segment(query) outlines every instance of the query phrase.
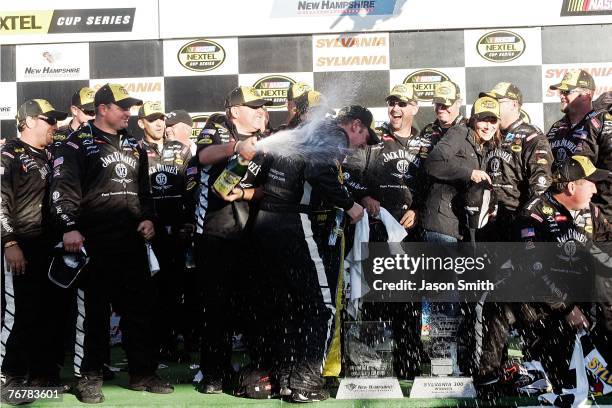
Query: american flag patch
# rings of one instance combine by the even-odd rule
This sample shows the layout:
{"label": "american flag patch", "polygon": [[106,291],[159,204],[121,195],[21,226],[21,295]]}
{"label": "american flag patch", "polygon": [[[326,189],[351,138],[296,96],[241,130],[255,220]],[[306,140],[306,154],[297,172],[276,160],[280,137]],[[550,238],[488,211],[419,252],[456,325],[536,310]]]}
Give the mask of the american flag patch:
{"label": "american flag patch", "polygon": [[525,228],[521,230],[521,238],[524,238],[531,237],[535,236],[535,232],[533,228]]}
{"label": "american flag patch", "polygon": [[59,157],[54,160],[53,165],[54,168],[64,163],[64,158],[63,157]]}
{"label": "american flag patch", "polygon": [[197,174],[197,167],[189,167],[188,169],[187,167],[186,174],[187,176]]}

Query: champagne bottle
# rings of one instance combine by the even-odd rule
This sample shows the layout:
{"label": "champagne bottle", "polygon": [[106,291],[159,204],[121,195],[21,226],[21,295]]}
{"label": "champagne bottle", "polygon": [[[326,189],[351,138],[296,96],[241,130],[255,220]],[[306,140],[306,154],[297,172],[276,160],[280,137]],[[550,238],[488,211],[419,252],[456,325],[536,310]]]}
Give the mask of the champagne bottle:
{"label": "champagne bottle", "polygon": [[249,161],[236,153],[230,160],[221,174],[216,180],[213,185],[213,189],[222,196],[226,196],[230,195],[233,189],[243,178],[247,171]]}

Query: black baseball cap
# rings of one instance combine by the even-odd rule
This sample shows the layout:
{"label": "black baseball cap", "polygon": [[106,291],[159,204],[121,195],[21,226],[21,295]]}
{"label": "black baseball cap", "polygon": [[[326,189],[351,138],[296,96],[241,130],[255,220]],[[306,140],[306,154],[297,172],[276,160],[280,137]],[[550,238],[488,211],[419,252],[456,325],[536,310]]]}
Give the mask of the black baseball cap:
{"label": "black baseball cap", "polygon": [[522,105],[523,101],[523,97],[521,92],[517,86],[509,82],[499,82],[491,91],[487,92],[481,92],[478,97],[488,96],[495,99],[503,99],[505,98],[518,101],[519,105]]}
{"label": "black baseball cap", "polygon": [[552,90],[569,91],[576,88],[581,88],[588,89],[593,91],[596,89],[594,80],[592,76],[586,71],[581,69],[572,69],[567,72],[562,79],[561,83],[552,85],[549,88]]}
{"label": "black baseball cap", "polygon": [[71,105],[75,106],[83,110],[88,111],[94,111],[94,102],[95,90],[91,88],[87,87],[83,87],[75,92],[72,97],[71,101]]}
{"label": "black baseball cap", "polygon": [[290,101],[295,99],[307,92],[311,90],[311,88],[309,85],[302,82],[296,82],[290,86],[287,92],[287,100]]}
{"label": "black baseball cap", "polygon": [[26,119],[26,117],[36,117],[39,115],[43,115],[49,118],[53,118],[60,121],[66,119],[69,113],[65,112],[56,110],[47,100],[41,99],[32,99],[23,103],[19,108],[17,112],[16,119],[18,122]]}
{"label": "black baseball cap", "polygon": [[165,114],[161,106],[161,103],[156,101],[146,101],[139,109],[138,114],[138,118],[142,118],[146,119],[150,121],[160,118],[165,118]]}
{"label": "black baseball cap", "polygon": [[477,229],[482,228],[487,224],[490,214],[494,211],[497,204],[497,198],[493,187],[486,179],[477,183],[471,183],[465,192],[464,196],[466,213],[468,218],[468,224],[469,228]]}
{"label": "black baseball cap", "polygon": [[125,88],[119,84],[113,84],[107,83],[96,92],[94,98],[94,105],[96,107],[102,104],[115,104],[124,109],[129,109],[133,106],[138,106],[143,104],[143,101],[139,99],[131,97]]}
{"label": "black baseball cap", "polygon": [[189,114],[189,113],[184,110],[174,110],[166,114],[166,126],[173,126],[179,123],[184,123],[191,127],[193,126],[193,120]]}
{"label": "black baseball cap", "polygon": [[484,96],[478,98],[474,103],[472,107],[471,116],[479,119],[483,119],[487,117],[494,117],[500,120],[500,109],[498,101],[496,99],[489,96]]}
{"label": "black baseball cap", "polygon": [[585,179],[595,183],[601,181],[608,179],[611,176],[609,171],[596,168],[590,160],[586,156],[575,155],[561,164],[553,175],[553,181],[559,183],[575,181]]}
{"label": "black baseball cap", "polygon": [[362,106],[358,105],[350,105],[340,109],[336,117],[337,121],[342,121],[346,119],[357,119],[361,121],[368,129],[369,135],[371,139],[377,139],[378,137],[373,127],[374,125],[373,115],[370,110]]}
{"label": "black baseball cap", "polygon": [[253,87],[247,86],[240,86],[231,91],[228,95],[225,101],[225,107],[237,106],[241,105],[253,107],[259,107],[267,105],[272,105],[273,102],[262,98],[258,90]]}
{"label": "black baseball cap", "polygon": [[433,103],[438,103],[446,106],[450,106],[454,104],[460,97],[460,91],[459,86],[455,83],[451,81],[443,81],[436,84],[434,90]]}

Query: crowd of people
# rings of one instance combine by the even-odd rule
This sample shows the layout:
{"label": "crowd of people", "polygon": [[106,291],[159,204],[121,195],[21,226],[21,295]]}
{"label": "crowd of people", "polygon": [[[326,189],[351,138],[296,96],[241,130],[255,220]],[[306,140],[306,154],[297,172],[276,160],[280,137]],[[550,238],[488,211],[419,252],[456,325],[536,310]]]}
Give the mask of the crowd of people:
{"label": "crowd of people", "polygon": [[[379,216],[383,208],[407,231],[405,241],[449,245],[468,240],[495,242],[564,242],[572,239],[580,246],[605,248],[612,231],[612,110],[604,95],[594,108],[595,81],[586,70],[571,70],[552,89],[558,91],[563,117],[545,134],[521,114],[522,94],[517,84],[501,82],[474,100],[469,118],[461,116],[462,94],[456,83],[447,80],[436,85],[433,98],[436,120],[419,131],[412,125],[420,107],[411,84],[395,85],[386,98],[388,121],[376,128],[371,110],[355,104],[334,111],[322,94],[299,82],[289,87],[287,124],[272,130],[266,109],[269,104],[253,87],[239,86],[227,94],[223,113],[211,115],[195,141],[190,139],[193,123],[188,112],[178,109],[165,114],[159,103],[137,100],[118,84],[107,84],[96,91],[84,87],[73,94],[69,124],[57,129],[69,113],[57,110],[45,99],[29,99],[19,107],[16,119],[19,136],[2,145],[1,220],[3,265],[2,308],[2,401],[12,405],[33,401],[11,392],[26,387],[59,387],[66,339],[73,343],[75,383],[72,390],[81,403],[104,402],[102,387],[109,358],[109,322],[111,311],[121,316],[122,343],[128,359],[129,389],[164,394],[173,392],[173,386],[157,374],[158,362],[177,358],[179,337],[200,353],[201,378],[195,389],[209,395],[234,387],[237,395],[255,398],[279,397],[294,402],[322,401],[330,397],[323,376],[341,376],[341,369],[328,369],[330,349],[338,346],[343,304],[342,265],[356,224],[368,213],[371,242],[386,242],[389,236]],[[609,276],[596,277],[606,302],[574,303],[562,295],[549,303],[485,303],[482,312],[482,353],[466,348],[461,371],[472,376],[481,396],[508,392],[508,383],[525,383],[507,370],[507,338],[513,328],[521,332],[525,356],[538,356],[555,390],[570,387],[569,364],[577,331],[589,330],[599,350],[612,362],[612,281]],[[390,321],[395,342],[394,369],[396,377],[409,380],[420,374],[424,357],[421,342],[421,303],[363,303],[360,319]],[[496,194],[497,206],[486,225],[471,234],[464,202],[467,189],[483,182]],[[241,333],[249,355],[249,364],[236,374],[231,364],[233,335]],[[245,172],[224,193],[214,183],[241,165]],[[137,140],[127,131],[131,108],[138,105],[138,124],[145,136]],[[302,150],[272,148],[300,142]],[[310,152],[304,140],[315,140],[318,148]]]}

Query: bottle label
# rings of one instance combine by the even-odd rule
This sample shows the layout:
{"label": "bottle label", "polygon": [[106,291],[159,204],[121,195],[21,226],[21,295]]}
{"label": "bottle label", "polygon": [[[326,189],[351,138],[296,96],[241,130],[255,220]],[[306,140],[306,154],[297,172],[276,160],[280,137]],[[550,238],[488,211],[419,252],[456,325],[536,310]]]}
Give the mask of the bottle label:
{"label": "bottle label", "polygon": [[213,185],[213,189],[218,192],[222,196],[228,196],[231,192],[234,187],[241,181],[242,177],[226,169],[221,174],[217,179]]}

